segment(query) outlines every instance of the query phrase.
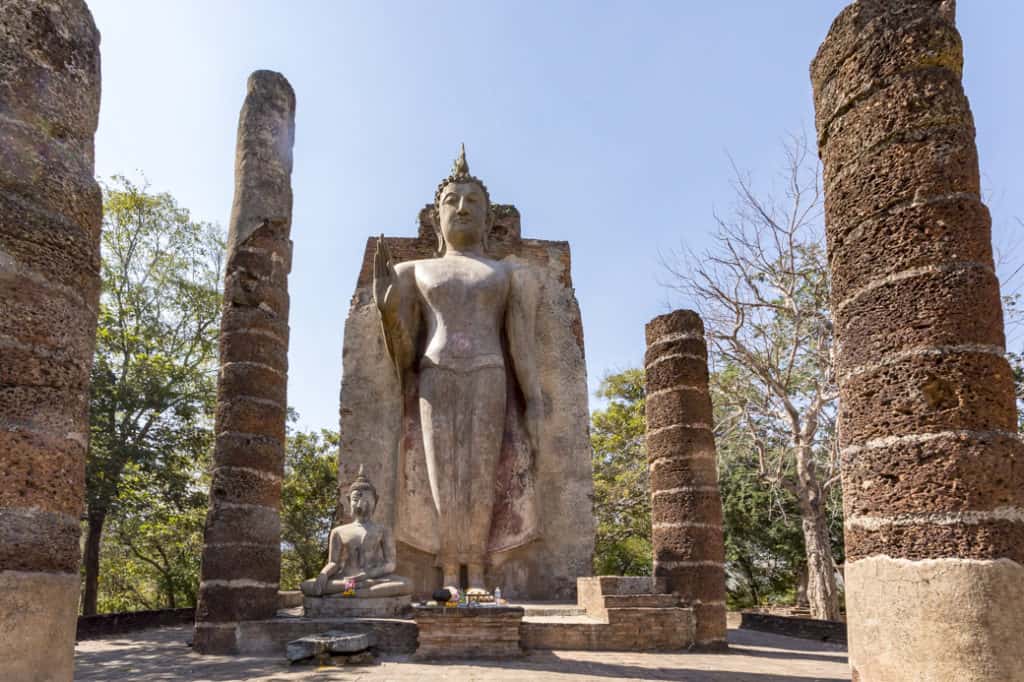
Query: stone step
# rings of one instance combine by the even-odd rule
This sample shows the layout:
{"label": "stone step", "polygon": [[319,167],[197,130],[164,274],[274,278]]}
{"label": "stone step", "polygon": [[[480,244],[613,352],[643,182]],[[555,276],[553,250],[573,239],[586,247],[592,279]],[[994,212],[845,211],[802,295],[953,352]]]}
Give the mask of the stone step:
{"label": "stone step", "polygon": [[601,595],[624,595],[647,594],[657,594],[666,592],[665,578],[656,578],[649,576],[597,576],[578,580],[578,584],[582,581],[598,584]]}
{"label": "stone step", "polygon": [[616,622],[607,622],[587,616],[533,616],[524,618],[519,629],[523,649],[611,651],[681,651],[692,645],[694,638],[694,621],[692,609],[679,608],[640,608],[636,609],[611,609],[608,614],[615,614]]}
{"label": "stone step", "polygon": [[526,615],[522,622],[527,623],[558,625],[571,625],[602,624],[602,620],[588,616],[584,614],[576,615]]}
{"label": "stone step", "polygon": [[619,623],[635,622],[639,624],[658,622],[665,619],[670,619],[678,616],[680,612],[692,613],[692,610],[676,606],[670,607],[620,607],[607,609],[607,622],[612,624]]}
{"label": "stone step", "polygon": [[678,595],[672,594],[631,594],[627,595],[604,595],[604,604],[606,609],[621,608],[669,608],[679,606],[679,599]]}
{"label": "stone step", "polygon": [[586,610],[582,607],[575,603],[563,602],[528,602],[515,604],[524,607],[525,617],[540,616],[538,617],[553,616],[578,616],[586,614]]}

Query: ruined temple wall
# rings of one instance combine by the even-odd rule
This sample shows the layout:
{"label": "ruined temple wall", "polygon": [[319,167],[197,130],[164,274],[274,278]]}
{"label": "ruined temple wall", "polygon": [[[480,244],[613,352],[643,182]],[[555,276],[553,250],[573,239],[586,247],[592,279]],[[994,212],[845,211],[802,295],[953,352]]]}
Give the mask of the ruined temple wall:
{"label": "ruined temple wall", "polygon": [[97,125],[100,100],[100,37],[84,1],[0,0],[0,661],[5,679],[71,680],[80,584],[79,520],[84,507],[85,461],[89,434],[88,411],[89,375],[94,351],[100,282],[101,192],[94,178],[93,136]]}
{"label": "ruined temple wall", "polygon": [[[487,246],[492,257],[530,264],[543,280],[542,298],[537,320],[537,359],[544,400],[544,427],[534,473],[535,499],[539,502],[540,538],[526,545],[498,555],[487,576],[488,587],[500,586],[509,597],[540,599],[572,599],[575,593],[575,578],[591,574],[594,534],[588,399],[580,313],[571,282],[569,245],[563,242],[519,238],[518,214],[513,207],[495,206],[498,217]],[[374,238],[366,244],[362,266],[345,325],[340,413],[339,481],[344,492],[362,463],[381,495],[376,517],[379,521],[395,523],[401,404],[397,375],[386,351],[379,317],[371,291]],[[398,573],[412,578],[420,595],[437,588],[441,578],[432,557],[400,542]],[[423,221],[417,238],[385,238],[395,262],[434,256],[437,243],[430,225]]]}
{"label": "ruined temple wall", "polygon": [[1024,638],[1024,449],[1017,433],[1013,378],[1006,359],[999,287],[993,265],[989,213],[980,198],[980,178],[972,114],[961,84],[963,54],[951,0],[859,0],[839,14],[812,65],[819,150],[824,166],[826,222],[840,394],[840,439],[845,510],[846,586],[851,665],[856,679],[1024,680],[1020,659]]}

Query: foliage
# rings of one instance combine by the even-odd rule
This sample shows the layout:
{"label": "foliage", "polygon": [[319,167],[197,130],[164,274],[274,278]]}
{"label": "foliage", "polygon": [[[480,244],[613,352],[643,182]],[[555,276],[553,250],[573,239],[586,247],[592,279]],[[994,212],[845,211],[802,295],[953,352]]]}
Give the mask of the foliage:
{"label": "foliage", "polygon": [[198,481],[170,483],[168,476],[146,474],[131,463],[123,474],[120,488],[118,513],[110,517],[102,544],[98,611],[111,612],[191,606],[196,604],[206,505],[205,487]]}
{"label": "foliage", "polygon": [[[119,176],[105,187],[102,245],[102,288],[90,400],[90,447],[87,459],[87,536],[83,566],[85,573],[83,612],[95,613],[102,534],[108,516],[117,517],[118,532],[132,527],[159,537],[152,523],[171,522],[179,513],[188,516],[195,507],[199,473],[208,456],[215,391],[215,366],[220,305],[220,273],[224,247],[221,232],[211,224],[193,221],[170,195],[154,193]],[[122,489],[129,473],[148,483],[129,492]],[[164,501],[170,505],[163,513],[158,511]]]}
{"label": "foliage", "polygon": [[298,432],[290,435],[287,442],[285,476],[282,487],[282,556],[281,589],[297,589],[300,582],[317,574],[326,562],[328,536],[334,521],[334,513],[337,503],[337,452],[339,437],[336,431],[322,430],[318,432]]}
{"label": "foliage", "polygon": [[650,496],[646,455],[643,441],[645,429],[644,404],[644,375],[641,369],[631,369],[603,378],[596,396],[608,401],[606,408],[593,411],[591,422],[594,480],[594,512],[597,529],[595,546],[594,573],[600,575],[650,575],[652,570]]}
{"label": "foliage", "polygon": [[[650,575],[652,568],[650,497],[646,449],[643,442],[645,431],[644,400],[644,373],[639,368],[605,376],[596,396],[607,401],[607,406],[592,413],[592,437],[597,534],[594,567],[595,574]],[[783,488],[763,485],[755,458],[743,439],[718,436],[719,482],[723,501],[728,597],[732,608],[770,603],[793,602],[806,561],[796,496]],[[829,503],[829,519],[834,553],[842,557],[841,499],[837,496]],[[716,419],[721,419],[723,409],[715,388],[736,381],[734,373],[712,376],[711,383],[716,405]]]}
{"label": "foliage", "polygon": [[735,441],[735,452],[748,453],[762,484],[785,491],[797,500],[808,570],[808,597],[814,617],[834,620],[839,618],[839,599],[829,523],[828,500],[837,492],[839,477],[835,425],[837,394],[834,378],[828,274],[823,240],[822,197],[819,170],[805,138],[793,137],[785,147],[786,160],[781,197],[757,194],[749,177],[734,168],[736,203],[728,217],[715,216],[717,227],[712,248],[701,254],[688,253],[665,263],[671,278],[668,285],[685,294],[698,308],[705,322],[711,360],[716,375],[717,439]]}
{"label": "foliage", "polygon": [[799,573],[804,563],[804,552],[795,499],[790,493],[778,488],[770,488],[761,484],[755,467],[720,454],[720,490],[722,494],[729,608],[741,608],[794,600]]}
{"label": "foliage", "polygon": [[[719,483],[723,504],[728,599],[731,609],[779,603],[790,604],[801,599],[800,584],[806,573],[806,559],[798,499],[791,490],[781,486],[765,485],[757,456],[741,431],[719,428],[716,439],[719,468]],[[835,485],[830,491],[826,506],[829,539],[833,555],[839,563],[844,556],[841,489]],[[729,401],[721,396],[722,388],[734,393],[744,390],[736,385],[742,373],[727,368],[712,374],[710,382],[717,424],[726,424]],[[771,461],[782,459],[781,454],[769,454]]]}

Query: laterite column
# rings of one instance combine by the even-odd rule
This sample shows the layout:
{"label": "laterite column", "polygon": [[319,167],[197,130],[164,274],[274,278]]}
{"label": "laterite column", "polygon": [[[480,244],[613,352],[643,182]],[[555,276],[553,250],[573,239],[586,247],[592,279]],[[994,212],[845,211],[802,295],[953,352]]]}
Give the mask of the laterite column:
{"label": "laterite column", "polygon": [[703,324],[698,314],[687,309],[654,318],[646,327],[646,436],[652,496],[654,576],[665,578],[669,591],[679,594],[683,603],[693,607],[696,619],[696,644],[708,647],[725,647],[726,627],[723,515],[718,483],[711,400],[708,387],[709,374]]}
{"label": "laterite column", "polygon": [[295,96],[286,79],[276,72],[258,71],[251,74],[239,122],[235,166],[235,193],[229,232],[221,330],[215,449],[202,563],[199,604],[196,617],[195,648],[202,653],[232,653],[237,651],[236,626],[238,622],[272,617],[276,611],[280,569],[280,496],[285,446],[289,295],[286,287],[292,252],[290,237],[292,205],[291,175],[294,134]]}
{"label": "laterite column", "polygon": [[79,522],[84,508],[85,459],[89,435],[88,402],[100,287],[101,192],[94,178],[93,136],[97,125],[100,96],[100,37],[84,1],[0,0],[0,676],[5,680],[71,680],[80,586]]}
{"label": "laterite column", "polygon": [[819,149],[824,164],[827,230],[840,392],[840,438],[845,509],[846,587],[851,666],[858,680],[1024,680],[1024,448],[1017,434],[1013,379],[1006,359],[999,287],[994,271],[988,211],[981,201],[973,118],[961,84],[962,50],[951,0],[859,0],[839,14],[812,65]]}

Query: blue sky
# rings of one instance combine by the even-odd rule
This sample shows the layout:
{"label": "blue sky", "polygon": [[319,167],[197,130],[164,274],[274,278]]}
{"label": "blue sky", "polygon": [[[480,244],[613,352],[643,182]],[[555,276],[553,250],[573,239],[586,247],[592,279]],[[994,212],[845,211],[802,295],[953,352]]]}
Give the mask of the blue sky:
{"label": "blue sky", "polygon": [[[284,73],[298,94],[295,160],[289,402],[299,410],[301,427],[337,427],[343,325],[366,240],[373,234],[414,235],[417,210],[429,201],[463,140],[473,172],[486,182],[495,201],[519,206],[526,237],[568,240],[572,246],[574,283],[582,311],[591,389],[605,373],[639,364],[644,350],[643,326],[652,316],[687,304],[660,287],[659,255],[683,244],[698,250],[709,241],[713,209],[727,210],[732,203],[728,154],[766,188],[779,169],[781,140],[791,131],[814,131],[808,64],[844,0],[616,2],[322,2],[89,0],[102,37],[103,97],[96,147],[97,176],[145,174],[154,190],[170,192],[198,218],[228,225],[237,116],[249,72],[263,67]],[[1024,61],[1018,27],[1024,24],[1024,4],[1013,0],[960,2],[958,22],[966,44],[965,84],[976,118],[981,165],[998,244],[1013,244],[1024,205],[1020,150],[1024,149],[1024,91],[1013,77]]]}

